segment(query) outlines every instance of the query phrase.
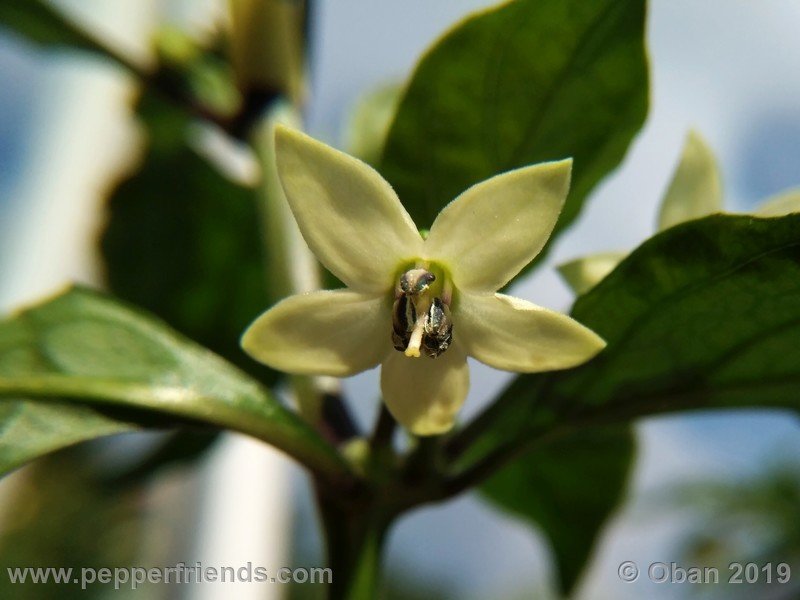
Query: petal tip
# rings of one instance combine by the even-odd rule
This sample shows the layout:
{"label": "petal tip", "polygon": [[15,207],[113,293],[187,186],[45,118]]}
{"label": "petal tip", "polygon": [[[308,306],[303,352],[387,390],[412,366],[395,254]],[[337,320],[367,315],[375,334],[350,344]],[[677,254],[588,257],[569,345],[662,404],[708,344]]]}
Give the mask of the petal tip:
{"label": "petal tip", "polygon": [[568,191],[571,182],[573,163],[574,165],[572,156],[567,158],[559,161],[552,162],[552,165],[555,170],[562,173],[565,180],[565,185]]}
{"label": "petal tip", "polygon": [[593,357],[606,348],[608,344],[606,340],[593,331],[589,329],[593,334],[592,342],[594,345],[593,352],[592,357]]}
{"label": "petal tip", "polygon": [[280,124],[276,124],[274,130],[276,155],[279,162],[281,161],[281,156],[291,152],[296,153],[321,152],[331,152],[339,155],[338,151],[295,128]]}
{"label": "petal tip", "polygon": [[434,411],[409,419],[408,416],[401,411],[394,411],[390,403],[386,403],[387,408],[400,425],[404,427],[408,432],[418,437],[428,437],[445,434],[453,428],[456,414],[446,411]]}
{"label": "petal tip", "polygon": [[579,366],[593,359],[607,347],[607,342],[599,335],[591,329],[575,321],[575,322],[582,330],[582,348],[574,354],[574,363],[563,368],[570,368]]}
{"label": "petal tip", "polygon": [[445,423],[424,423],[413,425],[408,428],[409,432],[418,437],[431,437],[444,434],[450,431],[453,427],[455,423],[455,419]]}
{"label": "petal tip", "polygon": [[543,172],[570,177],[574,162],[572,157],[568,157],[563,159],[543,162],[521,167],[509,173],[517,172],[521,174],[528,173],[535,173],[540,174]]}
{"label": "petal tip", "polygon": [[274,135],[276,140],[286,140],[294,138],[297,139],[302,135],[299,131],[295,129],[280,123],[277,123],[274,127]]}
{"label": "petal tip", "polygon": [[575,160],[571,157],[567,157],[567,158],[557,161],[556,160],[554,164],[571,172]]}
{"label": "petal tip", "polygon": [[261,334],[264,328],[264,323],[263,319],[268,314],[265,312],[253,321],[243,332],[239,340],[239,344],[242,350],[249,356],[255,360],[263,364],[268,364],[264,352],[264,345],[261,340]]}

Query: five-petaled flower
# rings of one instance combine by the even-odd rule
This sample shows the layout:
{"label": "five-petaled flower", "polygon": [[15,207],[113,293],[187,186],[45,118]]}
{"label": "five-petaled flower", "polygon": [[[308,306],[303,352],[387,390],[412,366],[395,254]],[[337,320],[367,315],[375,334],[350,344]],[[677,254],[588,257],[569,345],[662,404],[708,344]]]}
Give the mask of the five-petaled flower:
{"label": "five-petaled flower", "polygon": [[593,357],[605,344],[597,335],[567,316],[497,292],[541,251],[557,220],[569,188],[571,160],[538,164],[498,175],[469,188],[442,210],[424,239],[388,183],[370,166],[296,131],[280,127],[275,134],[278,172],[286,197],[307,245],[322,263],[349,288],[290,296],[260,316],[243,335],[242,345],[250,355],[271,367],[291,373],[347,376],[381,365],[381,389],[388,409],[401,424],[417,435],[437,435],[450,429],[470,387],[467,355],[498,369],[521,372],[537,372],[573,367]]}

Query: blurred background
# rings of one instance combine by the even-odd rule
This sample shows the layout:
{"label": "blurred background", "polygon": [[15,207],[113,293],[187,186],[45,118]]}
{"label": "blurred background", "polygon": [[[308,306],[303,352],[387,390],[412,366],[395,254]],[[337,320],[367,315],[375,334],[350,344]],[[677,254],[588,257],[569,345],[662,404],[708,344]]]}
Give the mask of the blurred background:
{"label": "blurred background", "polygon": [[[598,187],[576,225],[560,239],[543,266],[512,293],[551,308],[567,310],[573,298],[554,270],[556,264],[593,252],[631,249],[653,234],[658,203],[675,166],[686,131],[692,126],[704,135],[720,159],[728,211],[746,211],[771,194],[800,184],[800,36],[800,5],[792,0],[653,0],[647,25],[652,71],[651,115],[620,169]],[[214,444],[199,463],[173,463],[147,478],[130,468],[164,439],[150,434],[98,442],[24,468],[0,482],[0,564],[57,566],[169,565],[200,560],[205,565],[321,566],[323,561],[310,491],[304,475],[281,456],[235,435]],[[624,560],[719,566],[724,579],[729,561],[790,562],[800,582],[800,445],[797,419],[778,412],[741,411],[651,418],[638,424],[639,454],[626,501],[609,524],[576,596],[587,599],[691,598],[791,598],[799,595],[797,584],[776,591],[750,587],[682,586],[619,582],[616,568]],[[0,307],[6,312],[72,281],[102,284],[104,277],[96,249],[108,195],[142,158],[142,130],[134,116],[135,84],[118,68],[76,52],[41,52],[6,30],[0,30]],[[390,535],[386,574],[397,598],[552,598],[553,577],[548,550],[534,530],[497,511],[472,494],[443,505],[421,509],[404,518]],[[492,3],[469,0],[451,2],[323,0],[310,7],[306,125],[310,135],[345,148],[353,109],[364,94],[407,77],[420,54],[461,16]],[[153,38],[208,40],[225,9],[224,0],[58,0],[57,5],[132,62],[145,64],[152,59]],[[312,586],[147,586],[138,598],[219,598],[251,598],[316,597]],[[344,389],[362,423],[372,423],[377,405],[377,372],[370,372],[344,381]],[[476,364],[465,416],[473,414],[508,381],[508,376]],[[201,147],[239,179],[248,179],[248,158],[211,134]],[[70,588],[12,587],[0,576],[0,597],[65,598],[82,593]],[[123,594],[99,586],[91,591],[97,597]]]}

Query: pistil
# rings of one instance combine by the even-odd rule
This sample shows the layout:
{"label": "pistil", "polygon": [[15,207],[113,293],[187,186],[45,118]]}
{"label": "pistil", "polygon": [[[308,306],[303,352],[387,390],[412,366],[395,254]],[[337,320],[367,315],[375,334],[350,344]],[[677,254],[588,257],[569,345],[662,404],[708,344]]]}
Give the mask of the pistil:
{"label": "pistil", "polygon": [[414,324],[409,341],[404,353],[408,357],[412,357],[416,358],[421,356],[420,350],[425,332],[425,325],[427,317],[427,313],[431,304],[431,300],[426,296],[416,298],[415,302],[417,318]]}

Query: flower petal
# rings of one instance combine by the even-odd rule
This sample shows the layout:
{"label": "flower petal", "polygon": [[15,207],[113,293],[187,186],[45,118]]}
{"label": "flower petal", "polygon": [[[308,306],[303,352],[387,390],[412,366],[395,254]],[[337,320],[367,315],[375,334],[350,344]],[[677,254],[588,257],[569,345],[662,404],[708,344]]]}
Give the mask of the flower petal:
{"label": "flower petal", "polygon": [[385,403],[396,420],[415,435],[424,436],[441,434],[452,428],[455,418],[467,395],[469,387],[469,371],[464,352],[456,345],[452,345],[449,349],[437,358],[410,358],[397,351],[391,352],[384,362],[381,371],[381,387]]}
{"label": "flower petal", "polygon": [[540,252],[553,230],[568,192],[572,160],[544,163],[510,171],[474,185],[445,207],[434,221],[424,247],[425,257],[440,261],[448,268],[457,287],[473,291],[493,292],[503,286]]}
{"label": "flower petal", "polygon": [[399,262],[421,256],[422,240],[412,220],[387,182],[373,169],[364,163],[294,130],[283,127],[276,127],[277,166],[281,182],[294,216],[309,247],[321,263],[351,288],[362,292],[381,293],[392,288]]}
{"label": "flower petal", "polygon": [[627,253],[617,252],[605,252],[573,260],[558,266],[558,271],[561,276],[574,292],[578,295],[585,293],[608,275],[625,257]]}
{"label": "flower petal", "polygon": [[383,297],[373,297],[346,290],[315,292],[292,296],[280,302],[257,318],[244,333],[241,343],[244,350],[257,360],[273,368],[291,373],[348,376],[373,367],[382,361],[391,348],[391,311]]}
{"label": "flower petal", "polygon": [[697,132],[692,130],[687,135],[680,160],[661,205],[658,223],[659,231],[684,222],[704,217],[723,210],[722,187],[719,171],[714,154],[703,138]]}
{"label": "flower petal", "polygon": [[800,188],[795,188],[770,197],[766,200],[754,211],[754,215],[760,217],[774,217],[785,216],[789,214],[800,212]]}
{"label": "flower petal", "polygon": [[537,372],[570,368],[589,360],[605,346],[605,342],[596,334],[568,316],[538,306],[524,300],[500,294],[484,295],[462,293],[453,311],[453,334],[469,355],[488,365],[499,369],[521,372]]}

